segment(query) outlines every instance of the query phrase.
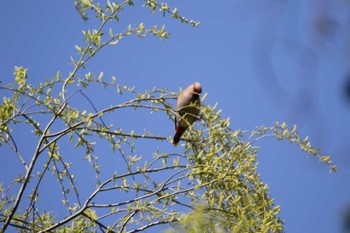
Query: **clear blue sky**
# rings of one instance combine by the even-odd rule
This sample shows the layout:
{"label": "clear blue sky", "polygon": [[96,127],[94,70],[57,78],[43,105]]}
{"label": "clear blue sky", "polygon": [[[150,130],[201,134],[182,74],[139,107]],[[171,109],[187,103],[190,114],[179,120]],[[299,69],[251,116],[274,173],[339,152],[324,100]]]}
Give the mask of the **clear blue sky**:
{"label": "clear blue sky", "polygon": [[[155,87],[165,87],[173,91],[197,81],[203,85],[203,92],[208,93],[207,103],[212,104],[218,102],[224,117],[231,117],[231,128],[251,130],[260,125],[270,125],[276,121],[286,121],[289,125],[298,124],[302,136],[309,136],[311,141],[326,154],[330,154],[341,171],[336,174],[329,174],[328,168],[313,158],[308,158],[294,145],[270,139],[260,145],[259,168],[262,178],[270,187],[271,194],[276,204],[282,206],[281,217],[285,222],[286,232],[311,233],[341,233],[341,214],[350,204],[350,184],[349,133],[350,106],[343,98],[343,88],[349,69],[349,3],[344,1],[252,1],[242,0],[209,2],[194,0],[175,2],[183,15],[201,22],[200,27],[195,29],[172,20],[164,19],[158,15],[150,16],[148,9],[128,8],[123,12],[120,25],[113,25],[115,31],[124,29],[127,24],[143,22],[147,25],[165,23],[171,34],[170,39],[163,42],[156,38],[150,37],[146,39],[128,38],[115,47],[107,48],[90,63],[88,70],[97,73],[103,70],[107,78],[114,75],[123,83],[134,86],[141,91]],[[94,23],[82,21],[74,7],[73,1],[5,1],[0,7],[0,80],[4,83],[12,81],[14,65],[29,68],[29,81],[36,83],[53,76],[60,70],[65,76],[71,69],[70,56],[75,55],[74,45],[82,43],[82,29],[93,28]],[[127,125],[131,118],[121,119],[116,122],[131,128],[152,130],[155,134],[172,135],[173,125],[166,118],[160,125],[136,119],[134,125]],[[0,156],[0,180],[8,180],[13,169],[1,151]],[[321,25],[318,32],[315,25]]]}

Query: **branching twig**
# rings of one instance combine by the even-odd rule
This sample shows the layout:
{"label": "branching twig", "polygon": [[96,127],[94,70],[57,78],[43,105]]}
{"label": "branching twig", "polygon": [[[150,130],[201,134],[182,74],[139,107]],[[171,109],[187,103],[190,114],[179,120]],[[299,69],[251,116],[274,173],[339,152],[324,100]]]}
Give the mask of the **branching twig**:
{"label": "branching twig", "polygon": [[31,161],[25,176],[21,187],[17,195],[15,202],[11,211],[3,226],[2,230],[4,233],[17,209],[21,200],[22,200],[22,195],[23,195],[26,188],[29,183],[29,180],[33,170],[36,162],[40,154],[41,154],[40,149],[42,145],[46,139],[46,135],[49,129],[56,119],[59,114],[63,111],[67,103],[63,103],[57,114],[54,115],[43,131],[43,133],[37,145],[35,150],[34,155]]}

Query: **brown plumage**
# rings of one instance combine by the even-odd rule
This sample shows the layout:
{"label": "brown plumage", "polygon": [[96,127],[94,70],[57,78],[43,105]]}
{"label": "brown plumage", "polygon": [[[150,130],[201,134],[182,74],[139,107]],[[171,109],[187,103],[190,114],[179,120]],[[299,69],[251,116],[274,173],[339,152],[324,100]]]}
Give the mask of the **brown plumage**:
{"label": "brown plumage", "polygon": [[198,120],[200,112],[200,94],[202,91],[201,85],[197,82],[195,82],[181,92],[178,96],[176,106],[176,110],[177,114],[175,117],[175,135],[173,139],[173,143],[176,147],[181,137],[186,130],[194,121]]}

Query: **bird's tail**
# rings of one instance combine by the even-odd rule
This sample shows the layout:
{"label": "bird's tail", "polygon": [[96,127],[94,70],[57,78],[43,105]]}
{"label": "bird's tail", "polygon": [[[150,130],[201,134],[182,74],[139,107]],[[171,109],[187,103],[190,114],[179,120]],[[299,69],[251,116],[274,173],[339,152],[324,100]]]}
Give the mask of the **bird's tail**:
{"label": "bird's tail", "polygon": [[174,146],[175,146],[179,143],[180,139],[184,132],[185,132],[186,128],[181,127],[177,127],[176,130],[176,132],[174,136],[173,141]]}

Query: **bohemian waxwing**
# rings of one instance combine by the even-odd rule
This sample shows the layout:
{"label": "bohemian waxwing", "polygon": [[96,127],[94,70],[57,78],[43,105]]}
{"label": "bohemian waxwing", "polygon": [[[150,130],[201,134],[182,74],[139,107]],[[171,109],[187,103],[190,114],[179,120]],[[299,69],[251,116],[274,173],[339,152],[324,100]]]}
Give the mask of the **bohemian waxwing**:
{"label": "bohemian waxwing", "polygon": [[176,147],[182,135],[191,124],[195,121],[199,119],[200,109],[200,94],[202,91],[201,85],[197,82],[195,82],[181,92],[178,96],[176,106],[176,110],[177,114],[175,117],[175,135],[173,139],[173,143]]}

